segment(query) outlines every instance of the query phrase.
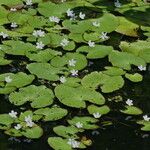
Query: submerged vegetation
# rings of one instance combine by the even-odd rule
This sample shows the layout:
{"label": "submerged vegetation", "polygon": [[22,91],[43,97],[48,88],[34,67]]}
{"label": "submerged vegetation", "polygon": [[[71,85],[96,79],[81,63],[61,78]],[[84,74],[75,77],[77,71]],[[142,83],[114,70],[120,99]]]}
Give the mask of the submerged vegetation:
{"label": "submerged vegetation", "polygon": [[150,115],[139,107],[136,99],[121,94],[127,83],[137,84],[138,82],[142,82],[144,73],[147,71],[150,60],[150,5],[146,1],[138,0],[124,0],[120,1],[100,0],[64,0],[60,1],[38,0],[0,0],[0,75],[0,94],[5,95],[7,100],[16,107],[8,112],[0,115],[0,128],[6,134],[15,137],[26,137],[30,139],[36,139],[41,137],[46,131],[41,126],[46,122],[50,124],[59,120],[53,127],[54,134],[47,139],[49,146],[56,150],[71,150],[75,148],[86,148],[93,143],[89,140],[84,140],[81,138],[85,131],[90,130],[94,130],[104,126],[112,125],[114,123],[106,116],[114,112],[118,114],[131,115],[134,119],[132,120],[141,130],[146,132],[150,131]]}

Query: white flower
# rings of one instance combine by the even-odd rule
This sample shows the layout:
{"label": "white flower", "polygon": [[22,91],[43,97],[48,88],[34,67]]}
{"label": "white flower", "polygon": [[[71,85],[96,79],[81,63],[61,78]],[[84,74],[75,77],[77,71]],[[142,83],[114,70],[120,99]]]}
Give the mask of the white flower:
{"label": "white flower", "polygon": [[100,23],[96,21],[91,23],[93,24],[92,25],[96,27],[99,27],[100,25]]}
{"label": "white flower", "polygon": [[95,47],[95,42],[92,42],[91,40],[89,41],[88,42],[89,47]]}
{"label": "white flower", "polygon": [[0,37],[1,35],[4,39],[8,37],[8,34],[4,33],[5,32],[0,32]]}
{"label": "white flower", "polygon": [[12,24],[11,22],[11,27],[14,28],[16,28],[18,26],[17,23],[13,22]]}
{"label": "white flower", "polygon": [[83,127],[83,123],[79,122],[78,122],[74,125],[78,128],[82,128]]}
{"label": "white flower", "polygon": [[29,114],[28,116],[25,116],[25,118],[26,126],[31,127],[33,127],[34,123],[32,120],[32,118]]}
{"label": "white flower", "polygon": [[132,106],[133,104],[133,100],[127,99],[126,103],[128,106]]}
{"label": "white flower", "polygon": [[32,1],[33,0],[26,0],[26,5],[31,6],[33,4]]}
{"label": "white flower", "polygon": [[100,118],[101,116],[102,115],[98,112],[94,113],[93,114],[94,118]]}
{"label": "white flower", "polygon": [[34,30],[32,35],[36,37],[44,37],[45,36],[45,32],[41,30],[37,30],[37,31]]}
{"label": "white flower", "polygon": [[17,130],[21,129],[22,126],[19,124],[17,124],[17,125],[13,127]]}
{"label": "white flower", "polygon": [[49,18],[50,22],[54,22],[59,23],[60,21],[60,19],[58,17],[52,16],[50,17]]}
{"label": "white flower", "polygon": [[8,77],[5,77],[5,82],[9,83],[12,82],[12,78],[11,80],[10,76],[6,76]]}
{"label": "white flower", "polygon": [[73,147],[71,148],[79,148],[80,144],[80,142],[76,141],[73,139],[68,139],[68,142],[67,143]]}
{"label": "white flower", "polygon": [[120,8],[121,6],[121,2],[120,4],[119,0],[115,0],[114,5],[116,6],[114,7]]}
{"label": "white flower", "polygon": [[75,14],[73,10],[69,9],[66,11],[68,17],[72,17],[76,15]]}
{"label": "white flower", "polygon": [[66,2],[66,0],[61,0],[61,2]]}
{"label": "white flower", "polygon": [[61,42],[60,45],[64,47],[68,45],[69,44],[69,40],[64,38]]}
{"label": "white flower", "polygon": [[70,20],[76,20],[77,16],[75,15],[71,17]]}
{"label": "white flower", "polygon": [[75,66],[76,62],[76,60],[72,59],[70,60],[69,61],[69,66]]}
{"label": "white flower", "polygon": [[102,32],[100,38],[103,40],[110,38],[107,36],[107,32]]}
{"label": "white flower", "polygon": [[65,83],[66,81],[66,77],[62,76],[61,75],[60,79],[59,79],[61,83]]}
{"label": "white flower", "polygon": [[8,114],[13,118],[17,118],[17,114],[19,114],[13,110]]}
{"label": "white flower", "polygon": [[16,8],[12,8],[11,7],[10,11],[14,12],[18,10]]}
{"label": "white flower", "polygon": [[85,17],[85,13],[84,15],[81,11],[79,14],[80,19],[84,19]]}
{"label": "white flower", "polygon": [[72,76],[78,76],[78,70],[74,70],[74,69],[70,71]]}
{"label": "white flower", "polygon": [[43,49],[45,45],[40,41],[41,42],[37,42],[36,44],[36,48],[39,49]]}
{"label": "white flower", "polygon": [[149,117],[146,115],[144,115],[143,118],[145,121],[150,121],[150,117]]}
{"label": "white flower", "polygon": [[141,65],[137,67],[139,68],[138,69],[141,71],[146,71],[146,67],[144,67]]}

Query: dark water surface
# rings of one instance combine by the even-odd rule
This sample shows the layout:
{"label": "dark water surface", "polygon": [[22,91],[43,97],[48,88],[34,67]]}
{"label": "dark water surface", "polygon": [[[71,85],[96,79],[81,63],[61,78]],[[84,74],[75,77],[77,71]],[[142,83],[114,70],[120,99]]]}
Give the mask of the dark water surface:
{"label": "dark water surface", "polygon": [[[128,117],[128,115],[124,115],[120,113],[116,112],[117,113],[110,113],[110,115],[103,119],[109,120],[113,122],[113,125],[103,127],[98,130],[99,134],[97,136],[96,132],[93,136],[92,131],[88,131],[85,133],[86,137],[92,139],[93,145],[87,148],[89,150],[150,150],[150,132],[143,132],[140,130],[140,126],[135,124],[136,117]],[[19,138],[20,139],[14,139],[4,134],[0,130],[0,150],[53,150],[47,145],[47,140],[49,136],[55,136],[55,135],[52,130],[53,125],[57,123],[52,123],[50,122],[43,126],[44,130],[47,133],[41,139],[37,140],[31,140]],[[150,71],[148,71],[143,73],[144,78],[143,82],[139,83],[127,83],[124,88],[121,92],[123,97],[127,97],[137,101],[134,103],[143,110],[144,114],[148,114],[150,111]],[[7,100],[7,96],[1,96],[0,99],[0,113],[7,113],[15,107],[8,102]],[[136,119],[140,119],[142,118],[138,118]]]}

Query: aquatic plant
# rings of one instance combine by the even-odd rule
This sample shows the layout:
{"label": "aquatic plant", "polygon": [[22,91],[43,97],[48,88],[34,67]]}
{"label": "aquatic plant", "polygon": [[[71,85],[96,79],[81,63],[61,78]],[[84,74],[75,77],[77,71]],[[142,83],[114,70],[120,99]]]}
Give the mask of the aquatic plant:
{"label": "aquatic plant", "polygon": [[[146,131],[150,131],[150,118],[138,105],[135,100],[133,100],[120,94],[127,82],[133,83],[142,82],[144,73],[147,69],[147,67],[150,62],[150,37],[149,4],[140,0],[121,1],[85,0],[71,0],[52,2],[48,0],[0,0],[0,64],[1,68],[0,81],[0,94],[5,94],[9,102],[14,105],[16,109],[4,114],[0,114],[0,128],[6,134],[15,137],[26,137],[32,139],[36,139],[41,137],[45,131],[41,126],[46,122],[50,124],[54,121],[53,131],[56,135],[48,138],[48,143],[54,150],[71,150],[75,148],[85,148],[92,144],[81,139],[87,130],[94,130],[102,126],[113,124],[107,117],[112,112],[122,113],[126,115],[138,116],[133,121],[141,126],[141,130]],[[114,109],[111,104],[118,103],[120,106]],[[101,120],[105,117],[105,121]]]}

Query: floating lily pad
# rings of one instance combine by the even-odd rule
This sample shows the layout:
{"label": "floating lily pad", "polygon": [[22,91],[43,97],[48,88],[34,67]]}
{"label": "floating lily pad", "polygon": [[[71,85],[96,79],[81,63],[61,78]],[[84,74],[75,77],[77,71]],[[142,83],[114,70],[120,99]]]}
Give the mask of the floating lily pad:
{"label": "floating lily pad", "polygon": [[5,129],[5,130],[9,128],[10,128],[11,125],[14,121],[14,119],[9,116],[11,115],[5,114],[0,114],[0,129]]}
{"label": "floating lily pad", "polygon": [[[148,63],[150,63],[150,42],[146,41],[139,40],[139,41],[131,43],[125,42],[121,42],[120,49],[121,47],[122,51],[128,52],[140,57],[146,61]],[[143,65],[144,67],[144,64]]]}
{"label": "floating lily pad", "polygon": [[140,120],[142,121],[137,121],[138,125],[139,124],[144,126],[140,129],[143,131],[150,131],[150,121],[144,121]]}
{"label": "floating lily pad", "polygon": [[101,105],[105,103],[105,100],[103,96],[99,93],[92,89],[89,89],[82,86],[76,87],[70,87],[63,84],[58,86],[55,89],[55,93],[56,97],[60,100],[59,101],[65,105],[72,107],[79,108],[85,108],[86,106],[85,100],[86,101],[88,101],[95,104]]}
{"label": "floating lily pad", "polygon": [[46,121],[53,121],[61,119],[65,116],[67,115],[68,111],[65,109],[57,107],[53,107],[51,108],[42,108],[35,111],[34,113],[38,115],[43,115],[43,120]]}
{"label": "floating lily pad", "polygon": [[[62,57],[55,57],[55,58],[51,60],[51,65],[55,67],[62,67],[66,65],[68,65],[68,67],[71,71],[73,69],[77,70],[81,70],[84,69],[87,65],[87,60],[85,56],[81,54],[77,53],[68,53]],[[70,66],[69,64],[69,60],[73,60],[72,59],[76,61],[75,65],[74,66]]]}
{"label": "floating lily pad", "polygon": [[123,88],[124,82],[124,81],[122,77],[120,76],[109,76],[105,74],[104,74],[101,72],[97,73],[99,72],[92,72],[92,73],[87,75],[83,78],[81,82],[83,86],[88,87],[93,89],[97,88],[96,89],[100,86],[100,87],[102,90],[102,92],[107,93],[112,92],[121,88],[122,86]]}
{"label": "floating lily pad", "polygon": [[110,54],[113,49],[113,47],[109,46],[99,45],[95,45],[95,47],[84,46],[80,47],[76,50],[77,52],[86,53],[87,53],[87,58],[92,59],[104,58],[105,57]]}
{"label": "floating lily pad", "polygon": [[139,82],[143,80],[143,76],[142,75],[138,73],[132,74],[126,73],[125,76],[126,78],[133,82]]}
{"label": "floating lily pad", "polygon": [[72,125],[76,126],[76,123],[80,122],[82,124],[83,124],[82,130],[83,129],[97,129],[98,127],[98,125],[96,125],[96,122],[98,122],[98,120],[94,118],[90,117],[74,117],[73,119],[69,120],[68,121],[69,124]]}
{"label": "floating lily pad", "polygon": [[84,131],[81,129],[77,129],[76,127],[72,126],[68,126],[68,127],[60,125],[61,126],[54,127],[53,129],[55,133],[59,136],[66,138],[72,138],[75,139],[79,137],[76,135],[78,132]]}
{"label": "floating lily pad", "polygon": [[35,126],[31,128],[28,128],[24,131],[21,132],[22,135],[28,138],[32,139],[36,139],[42,136],[43,134],[43,129],[42,128],[38,126]]}
{"label": "floating lily pad", "polygon": [[130,21],[123,17],[118,17],[119,21],[119,25],[116,30],[118,32],[125,35],[133,37],[138,37],[138,33],[139,25],[136,24]]}
{"label": "floating lily pad", "polygon": [[59,74],[64,74],[63,70],[65,70],[65,69],[64,67],[60,67],[58,68],[54,67],[48,63],[32,63],[28,65],[27,64],[27,69],[33,74],[37,76],[38,78],[47,79],[45,80],[55,81],[59,80]]}
{"label": "floating lily pad", "polygon": [[[18,72],[17,74],[9,73],[1,74],[0,77],[0,83],[3,83],[3,85],[0,89],[0,93],[3,94],[7,94],[13,91],[17,88],[19,88],[27,85],[31,83],[32,83],[33,79],[34,81],[34,76],[32,75],[28,75],[22,72]],[[6,83],[5,78],[8,77],[11,79],[11,82]]]}
{"label": "floating lily pad", "polygon": [[139,115],[143,113],[142,110],[137,107],[133,106],[125,106],[125,110],[120,110],[121,112],[126,114],[133,115]]}
{"label": "floating lily pad", "polygon": [[124,69],[129,70],[131,69],[131,65],[140,66],[140,65],[145,66],[145,61],[141,58],[134,55],[130,53],[125,52],[113,51],[109,54],[109,61],[111,62],[113,66],[119,67]]}
{"label": "floating lily pad", "polygon": [[53,98],[54,96],[52,91],[44,86],[40,86],[30,85],[30,86],[19,89],[19,92],[14,92],[10,94],[9,98],[10,102],[14,104],[15,105],[19,106],[24,104],[29,101],[30,103],[31,101],[31,106],[34,108],[39,108],[47,106],[52,104],[53,102]]}
{"label": "floating lily pad", "polygon": [[91,105],[87,107],[89,113],[93,115],[93,113],[99,113],[100,115],[104,115],[110,112],[110,108],[109,107],[105,105],[100,107],[93,105]]}

